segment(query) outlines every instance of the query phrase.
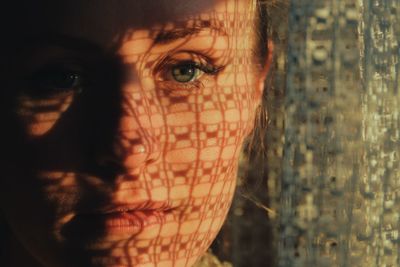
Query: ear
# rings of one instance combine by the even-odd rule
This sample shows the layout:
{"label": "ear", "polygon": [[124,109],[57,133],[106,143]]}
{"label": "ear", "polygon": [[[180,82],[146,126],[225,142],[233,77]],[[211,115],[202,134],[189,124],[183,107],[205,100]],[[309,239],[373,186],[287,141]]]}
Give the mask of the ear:
{"label": "ear", "polygon": [[269,73],[272,64],[274,52],[274,44],[270,39],[267,44],[267,51],[266,56],[263,61],[263,65],[261,70],[257,77],[258,81],[257,82],[257,86],[255,94],[255,99],[256,103],[260,103],[264,88],[265,84],[265,81]]}

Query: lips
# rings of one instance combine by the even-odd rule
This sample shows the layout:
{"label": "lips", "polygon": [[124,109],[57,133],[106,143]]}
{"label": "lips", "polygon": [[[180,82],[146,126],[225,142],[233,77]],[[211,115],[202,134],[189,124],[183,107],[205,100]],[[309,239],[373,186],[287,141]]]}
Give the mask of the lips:
{"label": "lips", "polygon": [[104,230],[104,234],[128,234],[132,236],[138,234],[148,227],[152,225],[156,225],[161,224],[165,222],[165,218],[166,212],[161,210],[127,210],[129,211],[124,211],[108,213],[104,214],[98,214],[78,215],[77,218],[81,224],[85,224],[86,227],[97,225],[101,225],[100,229]]}
{"label": "lips", "polygon": [[112,236],[116,235],[119,236],[125,235],[131,237],[137,235],[153,226],[158,226],[165,223],[167,215],[175,209],[164,203],[147,202],[141,204],[109,205],[95,209],[91,211],[76,214],[69,222],[65,224],[62,230],[62,234],[66,239],[85,242],[111,235]]}

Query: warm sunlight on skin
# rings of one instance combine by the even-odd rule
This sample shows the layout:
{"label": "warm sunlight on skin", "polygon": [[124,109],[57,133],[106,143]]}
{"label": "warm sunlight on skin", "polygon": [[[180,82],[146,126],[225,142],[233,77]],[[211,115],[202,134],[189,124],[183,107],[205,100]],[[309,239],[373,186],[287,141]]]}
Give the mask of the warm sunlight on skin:
{"label": "warm sunlight on skin", "polygon": [[[259,84],[261,72],[257,66],[254,54],[256,44],[254,4],[250,1],[217,0],[213,1],[180,1],[172,6],[171,1],[157,0],[153,1],[113,1],[101,2],[92,8],[87,4],[77,2],[73,9],[66,8],[61,19],[40,29],[41,33],[30,37],[39,39],[29,41],[21,53],[17,79],[13,81],[16,101],[15,114],[21,133],[15,141],[23,151],[19,162],[8,162],[1,186],[1,210],[13,231],[15,239],[10,248],[10,255],[9,266],[73,267],[104,266],[147,266],[176,267],[192,266],[207,249],[221,227],[229,208],[234,191],[238,158],[243,141],[253,128],[254,111],[260,100]],[[20,242],[32,257],[21,251]],[[151,13],[146,5],[150,5],[155,11]],[[61,5],[72,6],[61,1]]]}

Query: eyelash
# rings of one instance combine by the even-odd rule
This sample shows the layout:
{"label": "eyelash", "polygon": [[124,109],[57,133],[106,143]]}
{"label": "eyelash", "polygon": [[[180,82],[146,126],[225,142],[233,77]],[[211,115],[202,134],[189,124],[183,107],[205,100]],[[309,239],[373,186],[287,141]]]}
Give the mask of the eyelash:
{"label": "eyelash", "polygon": [[[193,60],[185,60],[181,61],[177,60],[171,60],[161,64],[161,65],[155,69],[160,73],[155,76],[162,76],[157,80],[162,83],[169,89],[195,89],[200,88],[203,84],[200,78],[204,75],[214,76],[218,74],[223,68],[223,66],[216,66],[208,62],[200,61],[196,62]],[[183,82],[178,81],[172,77],[174,68],[183,68],[185,67],[193,68],[201,72],[201,73],[189,81]]]}

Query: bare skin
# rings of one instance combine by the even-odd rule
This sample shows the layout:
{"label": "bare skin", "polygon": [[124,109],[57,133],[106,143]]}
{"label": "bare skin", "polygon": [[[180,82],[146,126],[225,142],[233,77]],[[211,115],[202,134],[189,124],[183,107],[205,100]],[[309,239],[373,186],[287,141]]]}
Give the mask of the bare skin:
{"label": "bare skin", "polygon": [[173,4],[170,0],[132,1],[103,1],[92,4],[88,1],[58,1],[64,16],[53,23],[45,23],[26,40],[20,51],[17,66],[18,72],[11,83],[15,92],[14,111],[18,133],[14,139],[22,154],[18,159],[11,157],[3,166],[5,175],[1,185],[1,211],[12,231],[7,266],[73,267],[104,266],[191,266],[205,252],[221,227],[229,208],[234,191],[238,157],[244,139],[253,129],[254,110],[260,99],[262,85],[268,64],[263,70],[255,63],[254,51],[256,39],[254,29],[255,13],[251,1],[215,0],[206,1],[192,0]]}

